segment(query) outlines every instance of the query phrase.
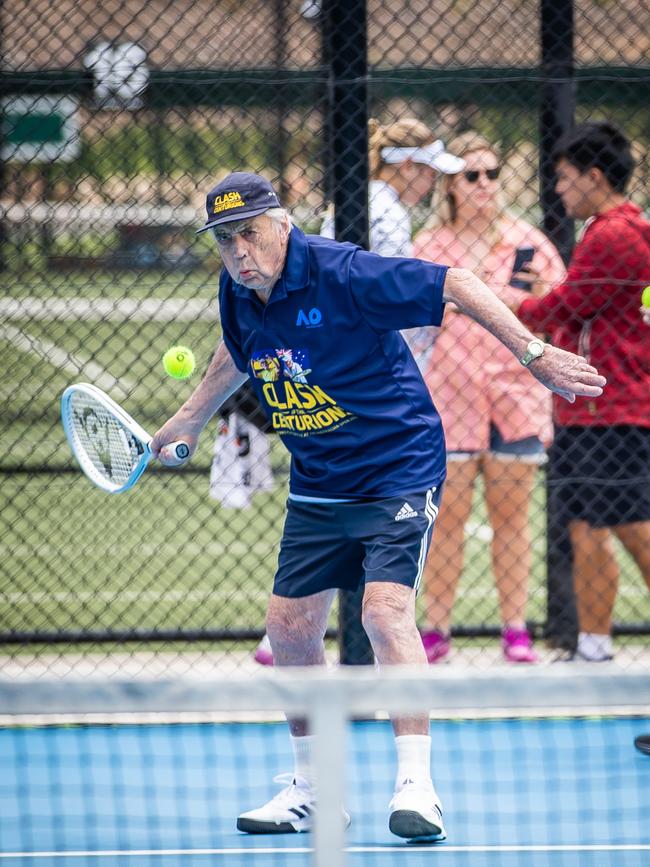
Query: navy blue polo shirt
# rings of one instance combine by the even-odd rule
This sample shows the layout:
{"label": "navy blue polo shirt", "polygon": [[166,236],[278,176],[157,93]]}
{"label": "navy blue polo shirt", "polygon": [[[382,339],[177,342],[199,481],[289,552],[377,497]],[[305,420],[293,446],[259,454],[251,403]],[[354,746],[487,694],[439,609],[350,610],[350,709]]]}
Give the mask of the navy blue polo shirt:
{"label": "navy blue polo shirt", "polygon": [[428,489],[444,480],[446,458],[441,421],[414,360],[399,330],[441,323],[444,311],[443,288],[447,267],[412,259],[382,257],[352,245],[305,234],[295,227],[290,233],[286,263],[266,305],[252,291],[233,281],[225,268],[221,273],[219,300],[224,341],[239,370],[247,372],[272,424],[291,454],[290,492],[301,495],[336,498],[383,498]]}

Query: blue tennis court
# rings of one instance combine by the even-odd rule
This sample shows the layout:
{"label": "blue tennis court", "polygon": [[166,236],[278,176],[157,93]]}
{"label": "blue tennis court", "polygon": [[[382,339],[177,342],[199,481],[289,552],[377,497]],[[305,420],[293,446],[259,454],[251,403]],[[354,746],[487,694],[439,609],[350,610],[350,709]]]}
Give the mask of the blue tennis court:
{"label": "blue tennis court", "polygon": [[[0,864],[4,867],[141,867],[182,867],[216,865],[265,867],[310,865],[311,857],[309,835],[245,836],[234,829],[238,813],[259,805],[279,790],[272,777],[292,767],[286,725],[278,723],[214,724],[160,724],[21,727],[0,729]],[[445,865],[618,865],[628,867],[650,864],[650,759],[633,750],[634,736],[650,729],[649,717],[626,717],[432,721],[433,778],[444,802],[448,841],[434,846],[410,846],[389,834],[387,821],[394,771],[392,735],[388,722],[357,722],[349,726],[346,806],[353,818],[347,837],[348,863],[360,867],[429,864],[435,859]]]}

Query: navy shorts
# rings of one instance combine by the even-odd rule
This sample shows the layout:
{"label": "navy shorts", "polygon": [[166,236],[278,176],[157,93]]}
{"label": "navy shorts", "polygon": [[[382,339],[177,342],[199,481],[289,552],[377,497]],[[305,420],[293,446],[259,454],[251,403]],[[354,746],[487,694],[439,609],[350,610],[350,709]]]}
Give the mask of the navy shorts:
{"label": "navy shorts", "polygon": [[345,503],[306,502],[289,499],[273,592],[278,596],[296,598],[309,596],[329,589],[356,590],[361,583],[375,581],[393,582],[418,589],[442,492],[440,487],[423,492],[373,501],[356,501]]}
{"label": "navy shorts", "polygon": [[614,527],[634,522],[650,520],[650,428],[628,425],[619,425],[610,427],[598,426],[591,427],[571,426],[558,428],[549,453],[548,486],[553,495],[562,521],[581,520],[596,528]]}

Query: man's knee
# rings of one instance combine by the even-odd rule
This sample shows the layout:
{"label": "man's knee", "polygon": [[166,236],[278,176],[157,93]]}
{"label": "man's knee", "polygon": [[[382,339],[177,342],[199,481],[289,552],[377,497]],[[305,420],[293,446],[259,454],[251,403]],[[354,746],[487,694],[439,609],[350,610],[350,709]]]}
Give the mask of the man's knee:
{"label": "man's knee", "polygon": [[414,598],[414,589],[405,586],[391,583],[374,582],[366,586],[362,610],[362,621],[364,628],[369,636],[379,632],[384,633],[391,631],[401,632],[409,625],[415,625]]}
{"label": "man's knee", "polygon": [[302,600],[295,600],[288,598],[273,596],[268,606],[266,629],[273,648],[281,644],[285,646],[303,646],[321,642],[324,636],[326,624],[320,614],[312,609]]}

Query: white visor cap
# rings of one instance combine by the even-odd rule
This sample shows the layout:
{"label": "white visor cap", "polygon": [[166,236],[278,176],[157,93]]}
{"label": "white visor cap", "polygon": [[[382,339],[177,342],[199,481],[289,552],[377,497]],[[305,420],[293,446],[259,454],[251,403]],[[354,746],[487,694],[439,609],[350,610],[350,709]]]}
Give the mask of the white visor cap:
{"label": "white visor cap", "polygon": [[466,161],[447,152],[441,140],[437,140],[431,144],[419,147],[386,147],[381,149],[381,156],[384,163],[391,164],[398,164],[410,160],[416,163],[426,165],[444,174],[455,174],[463,170]]}

